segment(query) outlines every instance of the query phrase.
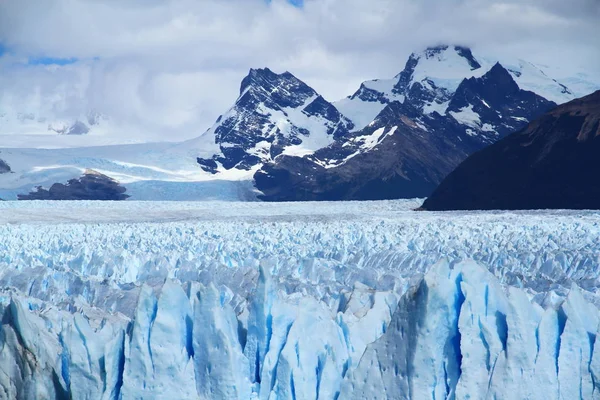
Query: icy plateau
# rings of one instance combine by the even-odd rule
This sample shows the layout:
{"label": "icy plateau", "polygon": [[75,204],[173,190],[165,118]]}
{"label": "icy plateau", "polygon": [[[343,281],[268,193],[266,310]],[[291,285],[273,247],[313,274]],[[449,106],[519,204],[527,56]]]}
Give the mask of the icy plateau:
{"label": "icy plateau", "polygon": [[600,212],[589,211],[467,212],[436,213],[411,211],[422,201],[310,203],[28,202],[0,202],[0,399],[544,399],[600,399],[600,347],[597,343],[599,315]]}

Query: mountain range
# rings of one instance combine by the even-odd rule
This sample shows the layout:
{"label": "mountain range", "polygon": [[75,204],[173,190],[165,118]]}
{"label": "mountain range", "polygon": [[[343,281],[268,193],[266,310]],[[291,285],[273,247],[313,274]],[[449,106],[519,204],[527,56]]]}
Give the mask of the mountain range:
{"label": "mountain range", "polygon": [[[332,103],[289,72],[279,74],[267,69],[252,69],[242,82],[238,99],[203,135],[182,143],[162,143],[62,149],[0,149],[0,198],[9,199],[46,197],[37,193],[58,184],[67,199],[77,195],[68,192],[69,181],[94,182],[104,179],[102,187],[114,188],[117,182],[121,185],[115,193],[120,198],[124,188],[130,199],[161,199],[184,200],[217,199],[284,201],[313,200],[355,200],[427,197],[452,170],[471,154],[523,128],[531,121],[560,104],[573,100],[594,84],[568,86],[576,77],[564,83],[552,78],[540,67],[525,61],[505,61],[477,55],[466,47],[443,45],[410,55],[403,70],[395,78],[365,81],[352,96]],[[63,134],[85,134],[111,117],[91,113],[86,123],[79,119],[54,130]],[[88,185],[78,184],[79,192]],[[113,198],[114,193],[100,197]]]}

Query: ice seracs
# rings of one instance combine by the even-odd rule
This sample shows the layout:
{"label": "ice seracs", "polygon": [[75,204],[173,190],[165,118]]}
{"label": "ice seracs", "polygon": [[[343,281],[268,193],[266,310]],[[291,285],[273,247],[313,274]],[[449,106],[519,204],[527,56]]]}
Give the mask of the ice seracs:
{"label": "ice seracs", "polygon": [[[0,203],[2,221],[0,257],[0,396],[12,399],[45,398],[113,399],[174,397],[184,399],[277,399],[418,398],[508,397],[517,393],[519,398],[596,398],[600,372],[596,339],[598,324],[598,214],[591,211],[438,214],[411,211],[420,202],[306,203],[118,203],[88,202]],[[64,215],[79,223],[64,223]]]}
{"label": "ice seracs", "polygon": [[[94,318],[77,309],[73,315],[44,304],[33,303],[15,293],[5,299],[2,345],[4,349],[0,358],[0,388],[8,397],[17,399],[35,397],[60,398],[77,396],[82,399],[175,398],[182,399],[269,399],[287,397],[334,399],[338,395],[343,378],[352,365],[348,354],[354,354],[355,365],[366,344],[358,338],[351,344],[349,334],[369,342],[380,336],[391,317],[391,305],[380,301],[365,304],[361,314],[356,308],[333,308],[311,297],[272,292],[268,297],[249,298],[249,302],[256,305],[251,312],[247,330],[239,327],[245,323],[235,313],[226,289],[192,284],[187,295],[179,284],[166,282],[156,296],[148,285],[142,288],[134,315],[127,329],[118,319],[96,314],[94,324],[100,328],[91,328],[87,318]],[[359,320],[370,316],[377,322],[377,329],[363,329],[362,333],[354,332],[362,327]],[[251,316],[265,307],[264,301],[272,303],[272,308],[262,321]],[[347,311],[353,323],[339,326]],[[18,368],[29,359],[37,361],[27,369]],[[259,351],[255,353],[252,343],[263,343]],[[14,334],[19,340],[8,340]]]}
{"label": "ice seracs", "polygon": [[304,293],[286,293],[269,289],[269,275],[262,271],[256,293],[248,297],[249,311],[236,313],[230,288],[166,282],[156,293],[148,286],[143,287],[132,319],[81,309],[64,312],[15,292],[4,292],[0,364],[0,387],[7,398],[23,399],[35,397],[97,399],[162,398],[197,399],[340,399],[503,398],[596,398],[600,370],[596,345],[599,317],[597,307],[587,302],[575,285],[565,298],[541,306],[521,289],[503,286],[486,268],[470,260],[457,264],[442,261],[433,266],[425,276],[399,296],[358,285],[332,305]]}
{"label": "ice seracs", "polygon": [[584,302],[577,287],[573,287],[566,299],[557,305],[543,308],[519,289],[501,287],[489,272],[470,262],[450,266],[446,261],[434,266],[421,283],[410,291],[402,298],[386,332],[381,338],[369,345],[358,366],[344,383],[340,398],[407,399],[438,398],[500,398],[557,399],[570,398],[589,399],[596,398],[598,390],[595,351],[598,328],[598,309]]}

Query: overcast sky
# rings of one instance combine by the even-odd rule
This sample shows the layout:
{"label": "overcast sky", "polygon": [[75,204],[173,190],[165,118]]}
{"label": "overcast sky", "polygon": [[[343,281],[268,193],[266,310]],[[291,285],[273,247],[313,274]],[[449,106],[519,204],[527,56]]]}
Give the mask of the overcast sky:
{"label": "overcast sky", "polygon": [[0,0],[0,106],[3,110],[66,115],[79,113],[92,108],[107,114],[115,120],[161,132],[170,139],[198,136],[235,101],[241,80],[250,68],[267,66],[277,72],[290,71],[331,101],[353,93],[364,79],[392,77],[402,69],[410,52],[437,43],[459,43],[489,53],[505,54],[561,68],[566,73],[581,70],[600,74],[600,0],[306,0],[302,1],[258,0]]}

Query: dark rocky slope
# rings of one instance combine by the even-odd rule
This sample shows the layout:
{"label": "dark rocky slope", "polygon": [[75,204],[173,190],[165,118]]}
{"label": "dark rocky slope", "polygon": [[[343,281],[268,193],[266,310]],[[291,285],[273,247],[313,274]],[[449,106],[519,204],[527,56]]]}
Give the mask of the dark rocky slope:
{"label": "dark rocky slope", "polygon": [[125,194],[126,188],[122,186],[115,180],[111,178],[92,170],[87,170],[84,175],[77,179],[70,179],[67,184],[57,183],[53,184],[48,190],[38,187],[37,190],[24,195],[18,195],[18,200],[125,200],[130,197]]}
{"label": "dark rocky slope", "polygon": [[422,207],[428,210],[550,209],[600,209],[600,90],[588,96],[561,105],[530,124],[524,129],[471,156],[446,178]]}
{"label": "dark rocky slope", "polygon": [[[255,184],[264,194],[258,198],[273,201],[366,200],[389,199],[407,197],[422,197],[428,195],[452,168],[469,154],[462,148],[457,146],[451,136],[446,133],[443,121],[436,133],[430,134],[417,124],[418,111],[405,104],[393,102],[380,114],[374,124],[354,136],[355,141],[340,142],[319,151],[312,157],[279,156],[275,163],[266,164],[255,176]],[[379,136],[378,141],[372,148],[360,148],[374,136]],[[330,167],[332,161],[336,163],[334,167]],[[470,139],[464,134],[465,142]],[[453,128],[459,125],[454,121]]]}
{"label": "dark rocky slope", "polygon": [[11,168],[10,167],[6,162],[1,159],[0,160],[0,174],[2,174],[11,172]]}

